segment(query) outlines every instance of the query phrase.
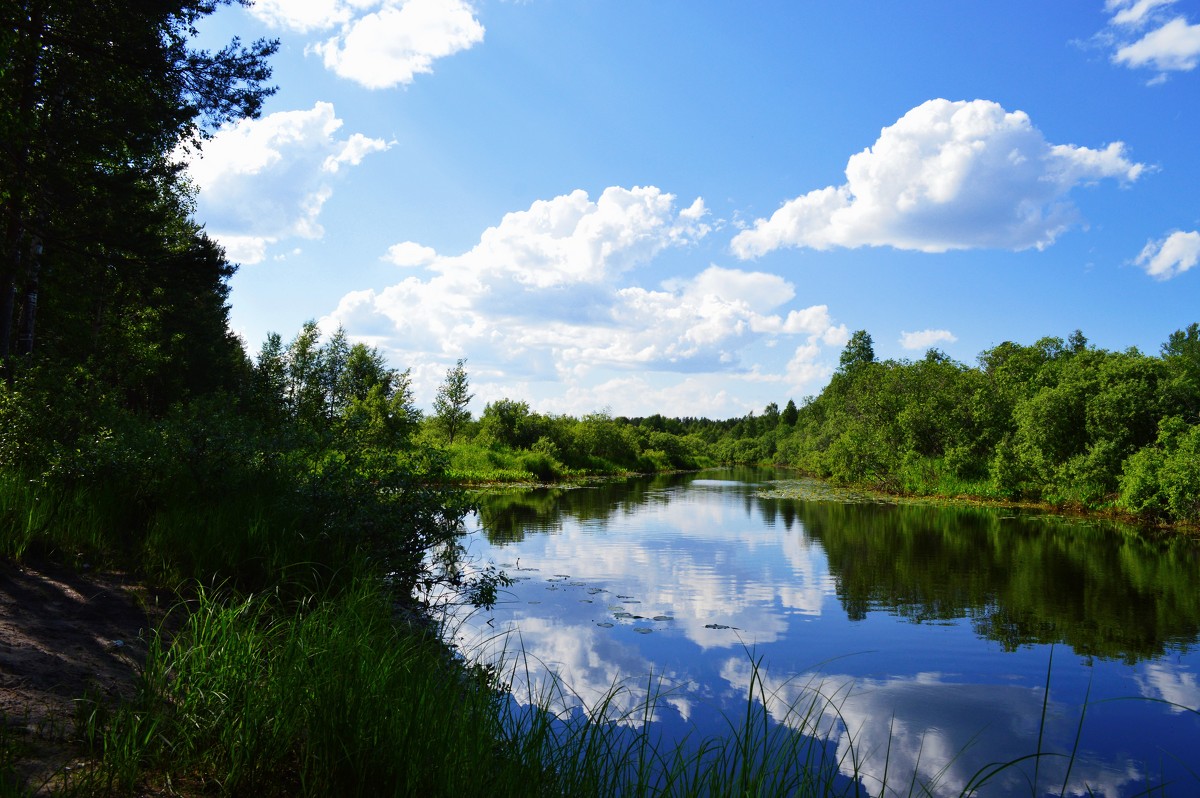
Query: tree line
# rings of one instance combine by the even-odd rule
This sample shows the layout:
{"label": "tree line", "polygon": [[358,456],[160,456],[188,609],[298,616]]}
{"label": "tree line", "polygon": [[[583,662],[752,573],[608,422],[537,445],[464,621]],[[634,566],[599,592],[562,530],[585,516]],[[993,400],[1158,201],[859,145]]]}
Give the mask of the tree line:
{"label": "tree line", "polygon": [[794,466],[817,476],[904,493],[963,495],[1117,510],[1155,520],[1194,521],[1200,519],[1200,324],[1173,332],[1155,356],[1137,350],[1109,351],[1091,346],[1079,330],[1065,339],[1047,336],[1027,346],[1007,341],[980,353],[976,367],[962,364],[933,349],[918,361],[876,359],[871,337],[865,330],[854,333],[841,356],[839,367],[824,390],[773,422],[771,412],[742,420],[744,434],[726,442],[722,457],[734,461],[766,461]]}
{"label": "tree line", "polygon": [[[443,442],[457,442],[454,460],[478,474],[524,468],[543,479],[572,474],[697,468],[715,464],[766,463],[789,466],[836,482],[867,486],[895,493],[959,495],[1120,511],[1154,521],[1195,522],[1200,516],[1200,325],[1195,323],[1171,334],[1157,355],[1095,348],[1078,330],[1066,338],[1045,337],[1028,346],[1006,341],[979,354],[977,366],[967,366],[932,348],[919,360],[878,360],[868,332],[854,332],[840,357],[838,369],[819,396],[767,406],[761,413],[723,420],[653,416],[632,418],[593,412],[580,418],[538,414],[526,402],[507,398],[487,404],[478,421],[460,414]],[[437,442],[436,430],[447,423],[440,411],[425,423],[426,439]],[[461,387],[466,381],[461,360],[454,371]]]}

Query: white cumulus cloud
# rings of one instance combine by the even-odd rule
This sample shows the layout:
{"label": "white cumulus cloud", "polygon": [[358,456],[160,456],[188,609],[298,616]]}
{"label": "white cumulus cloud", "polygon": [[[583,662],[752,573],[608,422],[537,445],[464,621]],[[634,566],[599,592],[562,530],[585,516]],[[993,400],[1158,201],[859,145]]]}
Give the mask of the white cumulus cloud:
{"label": "white cumulus cloud", "polygon": [[1157,280],[1165,280],[1175,277],[1195,267],[1200,260],[1200,232],[1194,231],[1189,232],[1175,231],[1162,240],[1148,242],[1134,262]]}
{"label": "white cumulus cloud", "polygon": [[251,9],[252,13],[269,25],[302,33],[319,33],[324,37],[309,44],[305,51],[319,55],[326,67],[338,75],[371,89],[383,89],[411,83],[417,74],[432,73],[433,61],[470,48],[483,41],[485,30],[470,4],[461,0],[258,0]]}
{"label": "white cumulus cloud", "polygon": [[[691,275],[640,285],[643,268],[667,249],[686,250],[708,234],[707,212],[700,198],[680,209],[673,196],[655,187],[609,187],[595,201],[581,190],[533,203],[527,210],[511,212],[481,234],[477,245],[460,255],[443,255],[412,241],[392,245],[384,260],[422,270],[385,289],[346,294],[321,327],[345,326],[350,333],[390,352],[402,362],[469,355],[475,368],[503,373],[509,383],[528,381],[561,382],[565,397],[577,386],[593,410],[600,406],[601,383],[615,387],[630,370],[677,375],[723,375],[705,385],[738,380],[810,383],[828,375],[818,358],[824,348],[844,343],[846,327],[835,322],[824,304],[793,309],[796,287],[778,275],[710,265]],[[786,372],[760,370],[751,349],[780,340],[804,352]],[[629,411],[650,394],[613,388],[619,401],[606,403]]]}
{"label": "white cumulus cloud", "polygon": [[217,132],[187,164],[188,175],[199,188],[197,216],[205,221],[209,233],[225,247],[231,260],[249,264],[263,260],[270,245],[288,238],[318,239],[324,234],[319,221],[320,211],[333,192],[334,176],[347,166],[356,166],[369,154],[387,149],[389,144],[357,133],[343,139],[337,134],[343,125],[331,103],[318,102],[311,109],[279,112],[257,119],[244,119]]}
{"label": "white cumulus cloud", "polygon": [[364,3],[354,3],[341,0],[257,0],[250,8],[249,12],[270,26],[301,32],[327,29],[336,25],[348,22],[357,7],[362,7]]}
{"label": "white cumulus cloud", "polygon": [[910,350],[923,350],[942,342],[953,343],[957,341],[957,337],[947,330],[929,329],[913,332],[902,331],[899,342],[903,348]]}
{"label": "white cumulus cloud", "polygon": [[401,267],[409,267],[422,266],[436,260],[437,254],[433,248],[421,245],[415,242],[406,241],[390,246],[383,259]]}
{"label": "white cumulus cloud", "polygon": [[783,247],[805,247],[822,250],[837,247],[883,246],[929,252],[978,248],[1022,249],[1046,247],[1079,218],[1067,195],[1074,187],[1110,177],[1126,183],[1137,179],[1145,167],[1127,159],[1123,143],[1114,142],[1101,149],[1070,145],[1050,145],[1023,111],[1009,112],[994,102],[934,99],[908,111],[897,123],[883,129],[874,145],[848,158],[845,184],[813,190],[787,202],[768,219],[760,219],[733,238],[732,249],[737,256],[747,260]]}

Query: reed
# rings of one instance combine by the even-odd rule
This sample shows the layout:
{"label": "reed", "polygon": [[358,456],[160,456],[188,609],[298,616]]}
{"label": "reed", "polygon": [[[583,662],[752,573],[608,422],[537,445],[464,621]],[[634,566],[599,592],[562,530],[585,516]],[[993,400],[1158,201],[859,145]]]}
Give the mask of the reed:
{"label": "reed", "polygon": [[182,627],[169,642],[160,636],[150,652],[138,700],[86,730],[97,764],[87,778],[87,788],[127,793],[164,779],[226,794],[297,795],[470,795],[491,784],[502,794],[520,794],[530,780],[525,765],[503,751],[496,707],[499,697],[491,684],[476,671],[455,663],[440,642],[425,631],[396,624],[389,595],[376,583],[364,580],[319,601],[288,602],[273,593],[242,598],[217,590],[200,590],[187,608]]}

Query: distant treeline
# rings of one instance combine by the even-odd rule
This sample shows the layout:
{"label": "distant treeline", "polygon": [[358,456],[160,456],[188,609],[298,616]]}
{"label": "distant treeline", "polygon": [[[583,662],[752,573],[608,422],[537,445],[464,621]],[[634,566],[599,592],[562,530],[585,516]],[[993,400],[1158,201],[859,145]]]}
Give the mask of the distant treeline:
{"label": "distant treeline", "polygon": [[[819,396],[766,407],[761,414],[726,420],[654,416],[629,418],[597,413],[577,418],[533,413],[525,402],[507,399],[488,404],[479,420],[460,424],[452,455],[459,477],[506,479],[529,475],[546,480],[582,473],[684,469],[724,463],[770,463],[792,466],[819,477],[901,493],[960,495],[1117,510],[1154,520],[1190,522],[1200,517],[1200,324],[1173,333],[1155,357],[1131,348],[1117,353],[1090,346],[1079,330],[1065,340],[1049,336],[1027,346],[1006,342],[982,352],[973,368],[932,349],[921,360],[877,360],[869,333],[856,332],[843,352],[837,372]],[[439,418],[425,419],[422,433],[429,441],[437,439]]]}

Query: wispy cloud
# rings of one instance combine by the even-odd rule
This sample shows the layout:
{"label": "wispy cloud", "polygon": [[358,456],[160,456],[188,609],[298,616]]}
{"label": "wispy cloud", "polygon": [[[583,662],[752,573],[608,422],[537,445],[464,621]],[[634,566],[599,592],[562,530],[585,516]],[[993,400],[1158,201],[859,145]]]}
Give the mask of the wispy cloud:
{"label": "wispy cloud", "polygon": [[1149,83],[1163,82],[1170,72],[1191,72],[1200,62],[1200,24],[1191,23],[1187,17],[1174,11],[1176,0],[1107,0],[1106,10],[1111,16],[1107,27],[1099,36],[1099,40],[1111,47],[1113,62],[1131,68],[1146,68],[1155,70],[1157,74]]}
{"label": "wispy cloud", "polygon": [[894,124],[883,129],[874,145],[848,158],[845,184],[813,190],[787,202],[768,219],[760,219],[732,239],[733,253],[746,260],[785,247],[805,247],[822,250],[838,247],[884,246],[929,252],[981,248],[1012,249],[1045,248],[1079,218],[1067,195],[1075,187],[1109,177],[1126,183],[1137,179],[1145,167],[1128,159],[1122,142],[1114,142],[1100,149],[1048,143],[1023,111],[1008,112],[995,102],[981,100],[953,102],[937,98],[914,108]]}

